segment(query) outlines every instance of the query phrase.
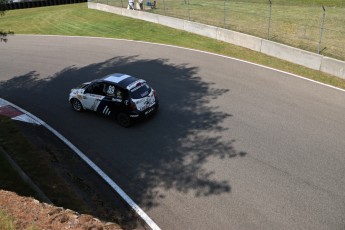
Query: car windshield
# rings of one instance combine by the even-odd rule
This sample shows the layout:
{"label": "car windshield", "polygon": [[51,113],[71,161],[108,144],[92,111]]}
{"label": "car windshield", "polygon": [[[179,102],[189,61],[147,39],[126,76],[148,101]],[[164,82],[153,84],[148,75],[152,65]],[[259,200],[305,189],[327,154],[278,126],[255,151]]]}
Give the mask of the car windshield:
{"label": "car windshield", "polygon": [[131,90],[130,91],[130,97],[134,99],[138,99],[143,98],[149,95],[151,91],[151,89],[145,82],[144,84],[140,84],[142,85],[136,87]]}
{"label": "car windshield", "polygon": [[79,85],[75,88],[79,88],[77,89],[81,88],[84,88],[90,84],[91,83],[83,83]]}

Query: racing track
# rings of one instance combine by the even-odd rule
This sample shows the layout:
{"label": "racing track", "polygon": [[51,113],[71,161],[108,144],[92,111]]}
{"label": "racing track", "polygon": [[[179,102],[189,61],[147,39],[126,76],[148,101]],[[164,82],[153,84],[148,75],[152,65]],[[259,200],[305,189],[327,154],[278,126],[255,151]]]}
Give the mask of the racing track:
{"label": "racing track", "polygon": [[[270,69],[223,57],[179,48],[136,42],[104,39],[37,36],[11,36],[8,43],[0,45],[0,96],[22,107],[45,121],[71,141],[110,176],[162,229],[323,229],[344,229],[345,222],[345,92]],[[111,120],[91,113],[78,114],[72,111],[67,101],[70,88],[78,84],[114,72],[122,72],[145,78],[159,93],[161,104],[159,113],[153,118],[127,129],[122,128]]]}

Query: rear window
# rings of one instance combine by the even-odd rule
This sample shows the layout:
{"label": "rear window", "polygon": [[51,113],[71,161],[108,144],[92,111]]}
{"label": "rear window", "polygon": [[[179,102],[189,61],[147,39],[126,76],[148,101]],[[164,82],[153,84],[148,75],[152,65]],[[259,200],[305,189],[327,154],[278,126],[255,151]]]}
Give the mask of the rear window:
{"label": "rear window", "polygon": [[144,84],[140,84],[142,85],[136,87],[131,90],[130,91],[130,97],[133,99],[138,99],[143,98],[149,95],[151,91],[151,89],[145,82]]}

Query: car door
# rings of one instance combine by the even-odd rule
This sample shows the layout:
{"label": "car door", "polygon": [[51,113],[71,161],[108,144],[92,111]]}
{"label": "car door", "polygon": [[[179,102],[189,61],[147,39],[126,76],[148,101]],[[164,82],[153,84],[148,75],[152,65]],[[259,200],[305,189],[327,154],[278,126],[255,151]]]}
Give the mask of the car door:
{"label": "car door", "polygon": [[97,111],[100,104],[103,98],[105,97],[104,94],[105,83],[99,82],[94,82],[96,83],[92,83],[85,89],[83,97],[81,101],[85,109],[88,109],[93,111]]}
{"label": "car door", "polygon": [[104,97],[99,105],[98,104],[97,112],[101,113],[108,116],[112,115],[117,113],[123,109],[123,94],[121,89],[114,85],[109,83],[105,83],[104,93],[105,91]]}

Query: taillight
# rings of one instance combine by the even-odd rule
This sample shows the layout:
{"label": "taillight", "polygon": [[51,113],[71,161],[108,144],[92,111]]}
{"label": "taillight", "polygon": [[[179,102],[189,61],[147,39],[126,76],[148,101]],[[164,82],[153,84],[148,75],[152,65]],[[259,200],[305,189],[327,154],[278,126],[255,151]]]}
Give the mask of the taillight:
{"label": "taillight", "polygon": [[136,110],[137,108],[135,103],[133,102],[131,102],[130,106],[131,110]]}
{"label": "taillight", "polygon": [[157,97],[156,92],[156,90],[153,90],[153,93],[154,97]]}

